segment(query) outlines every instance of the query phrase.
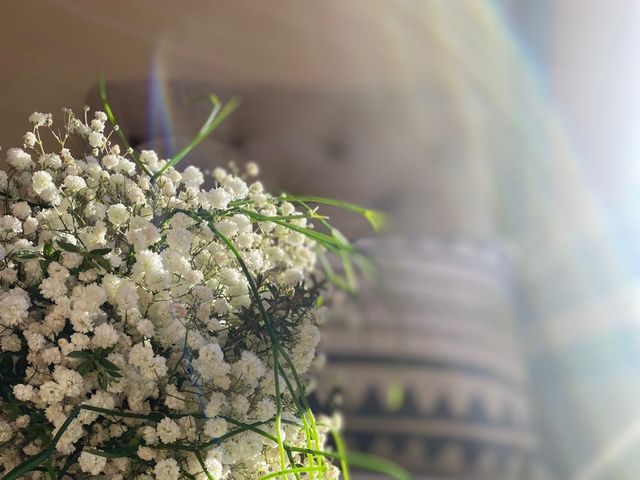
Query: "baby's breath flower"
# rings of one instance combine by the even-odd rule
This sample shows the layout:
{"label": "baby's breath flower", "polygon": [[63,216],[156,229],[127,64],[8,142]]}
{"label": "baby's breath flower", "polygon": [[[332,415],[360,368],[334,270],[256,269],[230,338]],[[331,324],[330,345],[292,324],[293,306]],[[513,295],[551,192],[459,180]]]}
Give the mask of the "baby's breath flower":
{"label": "baby's breath flower", "polygon": [[0,442],[4,442],[3,443],[8,441],[12,438],[13,434],[13,430],[10,423],[0,420]]}
{"label": "baby's breath flower", "polygon": [[64,185],[67,190],[71,193],[75,193],[84,188],[86,188],[86,183],[83,178],[76,175],[70,175],[65,178]]}
{"label": "baby's breath flower", "polygon": [[41,385],[39,391],[39,395],[41,399],[45,402],[50,405],[60,403],[63,398],[65,393],[61,385],[53,381],[47,381]]}
{"label": "baby's breath flower", "polygon": [[257,176],[259,173],[259,168],[256,162],[250,162],[246,164],[246,172],[248,176],[253,177]]}
{"label": "baby's breath flower", "polygon": [[79,463],[80,469],[85,472],[89,473],[93,475],[97,475],[102,472],[106,464],[106,458],[102,456],[95,455],[91,453],[87,452],[82,452],[79,458]]}
{"label": "baby's breath flower", "polygon": [[17,335],[14,334],[5,335],[0,338],[0,349],[5,352],[16,352],[21,349],[22,343],[20,339]]}
{"label": "baby's breath flower", "polygon": [[13,386],[13,392],[16,399],[20,401],[26,401],[30,400],[33,396],[34,392],[33,386],[29,385],[20,384]]}
{"label": "baby's breath flower", "polygon": [[31,209],[27,202],[18,202],[10,206],[12,214],[21,220],[25,220],[31,213]]}
{"label": "baby's breath flower", "polygon": [[32,132],[28,132],[24,135],[23,139],[23,143],[26,149],[27,148],[33,148],[37,142],[37,138],[35,134]]}
{"label": "baby's breath flower", "polygon": [[35,167],[35,165],[30,155],[19,148],[10,148],[7,152],[7,163],[17,170],[24,170]]}
{"label": "baby's breath flower", "polygon": [[185,396],[178,391],[175,385],[167,385],[166,392],[166,397],[165,404],[170,408],[176,410],[181,410],[186,406],[185,400]]}
{"label": "baby's breath flower", "polygon": [[119,339],[119,335],[115,328],[111,325],[107,323],[103,323],[94,329],[94,335],[92,339],[92,344],[99,348],[109,348],[117,344]]}
{"label": "baby's breath flower", "polygon": [[156,453],[154,449],[148,447],[140,446],[137,451],[136,453],[141,459],[146,461],[150,461],[154,459],[156,455]]}
{"label": "baby's breath flower", "polygon": [[49,113],[45,113],[35,112],[29,116],[29,121],[37,127],[46,126],[52,119],[52,115]]}
{"label": "baby's breath flower", "polygon": [[42,170],[35,173],[32,178],[32,187],[35,193],[39,194],[53,187],[52,176],[46,171]]}
{"label": "baby's breath flower", "polygon": [[226,421],[222,418],[215,418],[206,421],[205,425],[204,432],[207,437],[212,438],[218,438],[227,433],[228,429],[228,425]]}
{"label": "baby's breath flower", "polygon": [[159,438],[161,442],[166,444],[174,442],[180,438],[181,433],[180,428],[177,423],[172,420],[168,418],[163,418],[158,424],[157,429],[157,433]]}
{"label": "baby's breath flower", "polygon": [[91,131],[88,135],[88,141],[91,146],[95,148],[98,148],[104,145],[105,139],[101,132],[97,131]]}
{"label": "baby's breath flower", "polygon": [[[319,334],[314,313],[319,290],[313,281],[317,244],[308,237],[264,216],[294,216],[290,223],[299,230],[310,227],[295,206],[269,194],[258,180],[248,185],[246,179],[259,173],[256,163],[248,163],[241,177],[238,167],[214,168],[211,179],[196,167],[171,168],[152,151],[134,152],[111,143],[112,134],[106,113],[84,111],[83,119],[63,110],[65,131],[43,136],[52,126],[52,115],[37,112],[29,117],[34,129],[22,138],[23,147],[6,150],[8,172],[0,171],[1,211],[0,223],[0,361],[25,367],[8,386],[22,414],[17,416],[0,401],[0,443],[11,442],[11,453],[0,453],[0,477],[28,457],[42,453],[46,445],[20,432],[34,425],[52,425],[50,435],[62,432],[47,459],[57,472],[74,452],[83,451],[67,473],[82,480],[94,476],[114,479],[171,480],[184,477],[204,479],[203,465],[213,478],[256,478],[282,469],[273,441],[249,431],[225,437],[240,422],[266,422],[261,428],[269,429],[279,407],[288,422],[282,434],[292,446],[306,447],[305,430],[295,421],[296,410],[279,371],[280,400],[276,394],[271,338],[257,301],[268,307],[276,322],[279,347],[287,352],[298,375],[304,375],[316,357]],[[108,459],[92,451],[129,451],[132,439],[138,442],[133,455]],[[61,138],[59,145],[47,152],[50,138]],[[201,444],[200,459],[187,447]],[[99,411],[77,408],[81,405],[96,407]],[[307,465],[307,456],[300,456],[300,465]],[[119,416],[125,410],[137,418]],[[207,443],[207,439],[219,439],[221,444]]]}
{"label": "baby's breath flower", "polygon": [[154,469],[155,480],[173,480],[178,478],[180,471],[177,463],[174,459],[170,458],[171,459],[160,460],[156,465]]}
{"label": "baby's breath flower", "polygon": [[0,296],[0,322],[7,326],[14,326],[19,324],[26,320],[31,302],[27,293],[19,287],[15,287]]}

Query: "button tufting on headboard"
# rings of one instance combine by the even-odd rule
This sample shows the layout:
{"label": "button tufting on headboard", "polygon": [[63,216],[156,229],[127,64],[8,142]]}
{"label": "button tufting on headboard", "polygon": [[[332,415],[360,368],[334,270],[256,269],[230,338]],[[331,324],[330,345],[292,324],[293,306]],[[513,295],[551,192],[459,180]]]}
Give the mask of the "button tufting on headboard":
{"label": "button tufting on headboard", "polygon": [[335,163],[343,163],[348,161],[348,157],[349,151],[347,143],[343,138],[336,137],[328,140],[325,144],[325,150],[326,156],[328,161]]}
{"label": "button tufting on headboard", "polygon": [[[465,162],[471,162],[475,153],[467,148],[464,141],[442,141],[465,135],[464,112],[436,108],[442,101],[433,91],[433,85],[423,91],[399,92],[390,90],[308,89],[267,86],[239,87],[183,81],[171,81],[163,86],[165,105],[150,104],[149,89],[145,82],[115,82],[108,85],[109,99],[124,131],[143,145],[156,147],[165,155],[169,153],[168,144],[172,144],[174,151],[189,140],[207,116],[210,105],[206,101],[193,102],[204,94],[214,92],[224,99],[239,94],[243,103],[217,130],[190,155],[189,161],[205,168],[223,165],[231,159],[239,163],[254,160],[263,165],[264,182],[277,190],[336,197],[385,210],[392,214],[395,230],[476,235],[492,231],[494,211],[491,197],[481,195],[483,178],[477,178],[475,170],[465,168]],[[365,222],[339,212],[331,212],[340,226],[353,235],[369,233]],[[93,87],[87,102],[93,106],[100,106],[97,88]]]}

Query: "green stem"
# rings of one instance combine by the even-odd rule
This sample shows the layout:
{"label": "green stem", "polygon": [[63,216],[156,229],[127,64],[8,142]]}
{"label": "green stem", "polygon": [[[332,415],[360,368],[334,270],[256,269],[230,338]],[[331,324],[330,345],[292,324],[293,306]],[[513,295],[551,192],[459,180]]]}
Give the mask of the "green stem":
{"label": "green stem", "polygon": [[[255,282],[239,252],[228,238],[216,229],[212,222],[208,222],[209,226],[213,233],[221,239],[233,253],[240,265],[249,283],[252,294],[267,328],[272,344],[272,352],[274,364],[274,379],[276,399],[276,436],[282,470],[286,469],[285,451],[281,434],[281,419],[282,409],[280,387],[278,370],[279,360],[279,349],[276,334],[269,317],[264,307]],[[283,480],[286,480],[286,475],[283,474]]]}
{"label": "green stem", "polygon": [[273,473],[260,477],[259,480],[266,480],[280,476],[286,479],[286,476],[289,474],[303,473],[310,472],[326,472],[326,467],[299,467],[295,468],[287,469],[278,472]]}
{"label": "green stem", "polygon": [[203,471],[207,477],[208,480],[215,480],[215,479],[212,474],[208,471],[205,463],[201,453],[199,450],[195,450],[194,453],[203,470]]}
{"label": "green stem", "polygon": [[[219,237],[227,246],[237,259],[249,284],[250,288],[258,309],[262,317],[271,340],[274,353],[274,370],[277,401],[280,402],[279,381],[278,370],[281,368],[279,362],[278,354],[282,356],[290,369],[296,383],[297,388],[297,392],[293,389],[285,375],[283,376],[293,398],[295,398],[297,394],[302,401],[306,411],[302,412],[302,419],[306,426],[308,418],[311,427],[310,431],[306,429],[307,435],[311,435],[316,446],[319,447],[320,443],[315,420],[306,400],[305,392],[292,360],[278,342],[276,334],[269,316],[263,306],[261,297],[254,279],[239,252],[230,240],[216,229],[212,222],[209,222],[209,227],[215,235]],[[281,457],[284,455],[280,437],[280,433],[277,415],[276,420],[277,433],[279,440],[279,446]],[[322,458],[319,463],[323,463]]]}
{"label": "green stem", "polygon": [[346,450],[345,444],[342,435],[337,431],[332,429],[332,434],[339,456],[340,456],[341,468],[344,480],[350,480],[349,471],[349,467],[347,459]]}
{"label": "green stem", "polygon": [[[396,480],[412,480],[412,475],[406,470],[392,462],[373,455],[356,452],[347,452],[346,456],[348,463],[354,466],[374,472],[384,474]],[[289,447],[293,452],[304,453],[310,453],[328,458],[340,460],[342,455],[334,452],[317,450],[313,450],[297,447]]]}

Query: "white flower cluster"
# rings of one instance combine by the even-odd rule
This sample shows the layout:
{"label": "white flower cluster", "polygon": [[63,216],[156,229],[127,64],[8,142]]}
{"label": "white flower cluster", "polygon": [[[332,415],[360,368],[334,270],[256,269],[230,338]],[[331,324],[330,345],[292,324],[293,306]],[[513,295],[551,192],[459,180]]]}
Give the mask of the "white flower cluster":
{"label": "white flower cluster", "polygon": [[[56,471],[64,468],[76,478],[162,480],[255,478],[282,470],[281,446],[274,440],[275,418],[282,411],[281,437],[290,447],[309,447],[309,436],[298,415],[298,397],[287,388],[284,376],[305,373],[313,362],[320,335],[315,320],[318,288],[313,278],[317,246],[304,232],[313,228],[308,222],[307,210],[297,211],[295,205],[265,192],[260,181],[246,182],[258,169],[251,164],[244,175],[216,167],[212,189],[204,189],[205,175],[192,165],[180,172],[172,167],[156,175],[167,163],[150,150],[135,157],[111,142],[103,112],[82,120],[65,110],[63,130],[54,130],[51,114],[34,113],[30,118],[34,128],[24,136],[24,147],[7,150],[8,171],[0,171],[0,475],[5,474],[55,441],[55,450],[48,460]],[[306,455],[288,451],[287,465],[306,465]],[[326,432],[320,428],[311,447],[321,448]],[[30,471],[27,478],[48,478],[43,471]],[[328,478],[337,478],[337,468],[326,465]],[[48,150],[46,137],[55,139],[55,148]]]}

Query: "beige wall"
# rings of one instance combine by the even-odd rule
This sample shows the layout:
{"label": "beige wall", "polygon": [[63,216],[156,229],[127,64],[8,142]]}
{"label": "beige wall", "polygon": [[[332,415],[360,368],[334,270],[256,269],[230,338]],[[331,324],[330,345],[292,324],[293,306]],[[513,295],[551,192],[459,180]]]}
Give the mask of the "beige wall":
{"label": "beige wall", "polygon": [[[371,153],[371,162],[350,179],[354,185],[380,185],[380,172],[395,182],[393,189],[415,192],[407,198],[424,218],[415,222],[419,230],[451,234],[492,235],[498,227],[493,165],[501,154],[499,144],[507,131],[520,123],[510,97],[521,93],[514,83],[521,84],[517,54],[488,2],[462,1],[361,0],[295,1],[143,1],[73,2],[69,0],[26,0],[5,6],[0,37],[0,56],[5,74],[0,75],[0,143],[5,148],[19,142],[25,125],[22,121],[34,110],[57,112],[64,106],[79,108],[101,69],[110,80],[146,80],[153,65],[168,79],[190,79],[246,89],[267,86],[321,92],[336,90],[375,93],[389,91],[400,98],[400,117],[385,117],[384,109],[375,119],[381,129],[390,124],[407,136],[394,139],[415,147],[414,156]],[[378,135],[374,128],[369,136],[374,147]],[[268,123],[277,122],[277,112],[270,112]],[[343,191],[317,192],[344,196]],[[352,200],[362,200],[355,195],[347,195]]]}
{"label": "beige wall", "polygon": [[14,140],[21,130],[15,122],[35,109],[57,111],[62,106],[78,107],[101,69],[111,79],[146,79],[154,57],[159,59],[172,78],[223,81],[230,84],[270,84],[324,88],[331,86],[395,85],[405,88],[420,85],[419,78],[434,73],[432,63],[420,58],[426,53],[420,31],[421,21],[416,21],[414,2],[355,1],[299,2],[292,0],[269,2],[240,0],[232,2],[197,0],[187,2],[111,0],[107,2],[78,2],[67,0],[25,0],[4,5],[0,33],[0,55],[3,73],[0,79],[0,145]]}

